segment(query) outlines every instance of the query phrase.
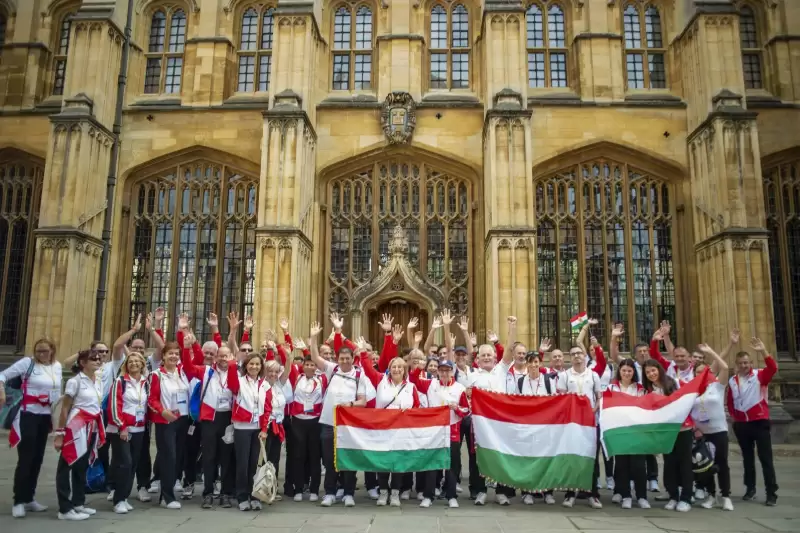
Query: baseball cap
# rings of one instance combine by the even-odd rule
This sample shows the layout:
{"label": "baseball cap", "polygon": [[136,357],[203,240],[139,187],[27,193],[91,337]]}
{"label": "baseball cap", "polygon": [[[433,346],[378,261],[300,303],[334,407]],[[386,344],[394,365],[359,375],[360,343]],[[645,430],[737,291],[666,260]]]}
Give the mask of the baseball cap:
{"label": "baseball cap", "polygon": [[453,363],[452,362],[448,360],[444,360],[444,361],[439,362],[439,368],[446,367],[452,370],[454,367]]}
{"label": "baseball cap", "polygon": [[457,346],[453,349],[456,353],[460,352],[467,353],[467,351],[466,347],[462,346]]}

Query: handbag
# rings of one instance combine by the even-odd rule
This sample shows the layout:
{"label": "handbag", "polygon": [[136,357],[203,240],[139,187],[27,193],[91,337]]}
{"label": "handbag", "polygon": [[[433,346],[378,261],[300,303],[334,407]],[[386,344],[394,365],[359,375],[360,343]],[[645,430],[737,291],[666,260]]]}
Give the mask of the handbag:
{"label": "handbag", "polygon": [[260,452],[257,471],[254,477],[252,496],[262,502],[270,505],[274,501],[277,494],[277,478],[275,469],[272,463],[266,459],[266,451],[264,441],[260,441]]}
{"label": "handbag", "polygon": [[22,406],[23,394],[22,390],[25,382],[29,379],[33,371],[35,364],[35,360],[31,359],[30,366],[23,377],[10,380],[6,383],[7,389],[6,405],[0,412],[0,421],[3,429],[9,430],[12,428],[14,421]]}

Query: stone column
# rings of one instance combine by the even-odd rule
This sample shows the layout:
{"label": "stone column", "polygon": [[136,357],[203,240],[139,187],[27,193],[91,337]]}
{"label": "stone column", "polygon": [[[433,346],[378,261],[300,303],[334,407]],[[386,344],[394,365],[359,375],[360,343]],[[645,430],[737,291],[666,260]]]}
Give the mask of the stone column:
{"label": "stone column", "polygon": [[50,117],[51,129],[44,176],[39,226],[36,232],[36,255],[34,265],[27,339],[28,349],[37,338],[47,335],[55,340],[60,358],[88,345],[94,335],[96,297],[99,278],[103,228],[111,151],[116,135],[113,131],[115,99],[123,36],[113,17],[113,5],[105,5],[101,2],[87,2],[73,19],[64,95],[61,112]]}

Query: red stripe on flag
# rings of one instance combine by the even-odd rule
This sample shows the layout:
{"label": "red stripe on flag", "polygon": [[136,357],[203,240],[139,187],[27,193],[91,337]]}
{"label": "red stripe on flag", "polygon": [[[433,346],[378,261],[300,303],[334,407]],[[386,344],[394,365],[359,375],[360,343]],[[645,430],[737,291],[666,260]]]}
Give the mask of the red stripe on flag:
{"label": "red stripe on flag", "polygon": [[695,393],[702,395],[709,384],[713,383],[715,379],[708,366],[701,375],[697,376],[689,383],[681,385],[680,389],[669,396],[664,396],[657,394],[647,394],[642,397],[637,397],[619,392],[613,392],[609,390],[604,392],[603,409],[615,407],[637,407],[646,410],[657,410],[676,401],[685,395]]}
{"label": "red stripe on flag", "polygon": [[584,426],[595,427],[595,417],[588,398],[582,395],[572,394],[565,394],[541,397],[501,394],[475,388],[472,392],[472,414],[502,422],[533,425],[549,425],[575,423]]}
{"label": "red stripe on flag", "polygon": [[406,428],[423,428],[439,426],[450,426],[449,408],[445,406],[430,408],[420,408],[403,410],[395,409],[370,409],[358,407],[348,407],[336,406],[335,421],[336,426],[350,426],[372,430],[382,430]]}

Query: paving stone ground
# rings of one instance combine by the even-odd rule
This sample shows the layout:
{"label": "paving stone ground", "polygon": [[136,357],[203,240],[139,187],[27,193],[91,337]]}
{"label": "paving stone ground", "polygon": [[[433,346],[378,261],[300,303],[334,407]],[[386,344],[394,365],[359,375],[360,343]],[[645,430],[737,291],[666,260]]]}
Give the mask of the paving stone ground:
{"label": "paving stone ground", "polygon": [[777,457],[776,464],[780,489],[779,506],[770,508],[763,505],[763,490],[759,490],[758,502],[743,502],[741,459],[738,454],[731,453],[732,473],[735,511],[705,510],[697,506],[685,514],[665,511],[651,496],[652,510],[622,510],[611,502],[611,494],[606,490],[601,491],[603,510],[592,510],[580,499],[572,510],[538,503],[531,507],[522,505],[518,498],[507,508],[492,503],[478,508],[464,495],[459,509],[448,509],[442,500],[429,509],[420,509],[415,500],[404,502],[401,508],[377,508],[362,489],[356,496],[357,507],[346,509],[340,504],[327,510],[309,502],[280,501],[258,513],[226,509],[202,510],[197,496],[179,511],[171,511],[130,499],[136,510],[124,516],[114,514],[104,494],[89,495],[87,504],[97,509],[99,513],[87,521],[72,523],[57,520],[54,482],[56,454],[50,447],[39,483],[37,499],[51,508],[47,513],[33,514],[22,520],[10,517],[13,475],[17,453],[3,445],[0,449],[0,533],[265,533],[400,533],[406,531],[417,533],[520,533],[534,531],[553,533],[604,533],[632,531],[646,533],[663,531],[725,533],[800,532],[800,457]]}

